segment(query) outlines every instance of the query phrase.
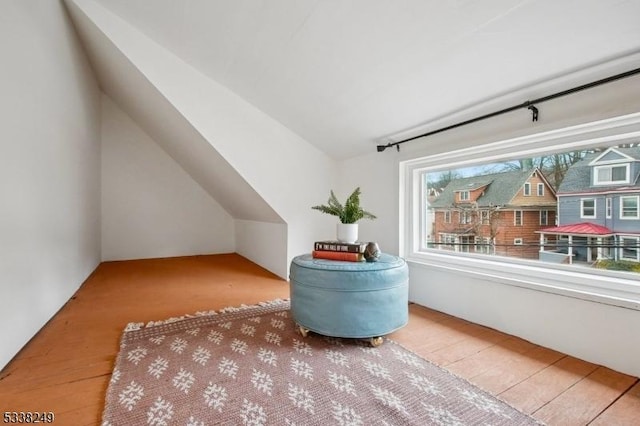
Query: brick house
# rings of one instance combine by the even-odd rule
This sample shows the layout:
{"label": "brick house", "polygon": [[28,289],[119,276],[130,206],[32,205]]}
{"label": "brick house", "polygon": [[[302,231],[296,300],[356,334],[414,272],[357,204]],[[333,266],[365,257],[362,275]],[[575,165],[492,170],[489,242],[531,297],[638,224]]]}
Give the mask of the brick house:
{"label": "brick house", "polygon": [[473,252],[530,258],[537,258],[539,237],[536,232],[543,228],[555,225],[556,209],[556,194],[542,172],[537,168],[527,171],[514,171],[456,179],[452,180],[429,205],[431,222],[430,246],[446,250]]}

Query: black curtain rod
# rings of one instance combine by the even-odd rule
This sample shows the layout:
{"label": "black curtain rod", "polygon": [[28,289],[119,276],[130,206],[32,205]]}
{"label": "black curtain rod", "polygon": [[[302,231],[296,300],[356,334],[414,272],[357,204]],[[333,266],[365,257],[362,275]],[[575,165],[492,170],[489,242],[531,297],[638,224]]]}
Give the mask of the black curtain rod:
{"label": "black curtain rod", "polygon": [[398,151],[401,144],[456,128],[516,110],[524,108],[531,110],[533,121],[538,121],[538,108],[534,105],[541,103],[557,98],[561,97],[621,79],[640,73],[640,67],[632,70],[618,74],[576,87],[539,98],[533,100],[529,100],[522,103],[487,114],[470,119],[432,131],[427,132],[410,138],[395,142],[389,143],[385,145],[377,145],[377,151],[382,152],[387,148],[395,146]]}

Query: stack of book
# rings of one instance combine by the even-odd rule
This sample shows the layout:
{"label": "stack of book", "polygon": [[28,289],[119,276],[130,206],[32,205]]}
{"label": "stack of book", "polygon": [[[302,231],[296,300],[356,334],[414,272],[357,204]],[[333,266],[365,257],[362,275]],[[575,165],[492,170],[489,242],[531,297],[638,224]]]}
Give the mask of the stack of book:
{"label": "stack of book", "polygon": [[367,243],[363,242],[348,243],[336,241],[318,241],[314,243],[314,249],[312,253],[313,258],[345,261],[360,262],[365,261],[364,253]]}

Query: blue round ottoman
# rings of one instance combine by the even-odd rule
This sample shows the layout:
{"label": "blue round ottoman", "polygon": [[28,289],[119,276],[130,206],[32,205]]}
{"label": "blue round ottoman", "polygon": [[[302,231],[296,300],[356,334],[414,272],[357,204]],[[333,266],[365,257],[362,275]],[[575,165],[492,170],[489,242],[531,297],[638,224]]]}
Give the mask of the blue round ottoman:
{"label": "blue round ottoman", "polygon": [[382,253],[377,262],[353,262],[315,259],[309,254],[298,256],[293,259],[290,266],[290,296],[292,316],[304,337],[309,330],[327,336],[350,338],[370,338],[374,347],[382,343],[381,336],[391,333],[408,323],[408,267],[402,258]]}

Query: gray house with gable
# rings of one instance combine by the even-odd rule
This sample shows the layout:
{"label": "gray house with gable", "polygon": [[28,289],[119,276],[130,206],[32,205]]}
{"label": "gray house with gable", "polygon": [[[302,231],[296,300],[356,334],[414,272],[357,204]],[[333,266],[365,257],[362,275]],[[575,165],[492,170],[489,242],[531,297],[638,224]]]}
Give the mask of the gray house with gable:
{"label": "gray house with gable", "polygon": [[557,192],[558,204],[558,223],[556,227],[539,231],[542,246],[552,235],[556,238],[562,252],[568,254],[569,262],[576,261],[594,262],[601,259],[626,260],[640,262],[640,147],[619,148],[611,147],[602,152],[588,154],[568,170]]}

